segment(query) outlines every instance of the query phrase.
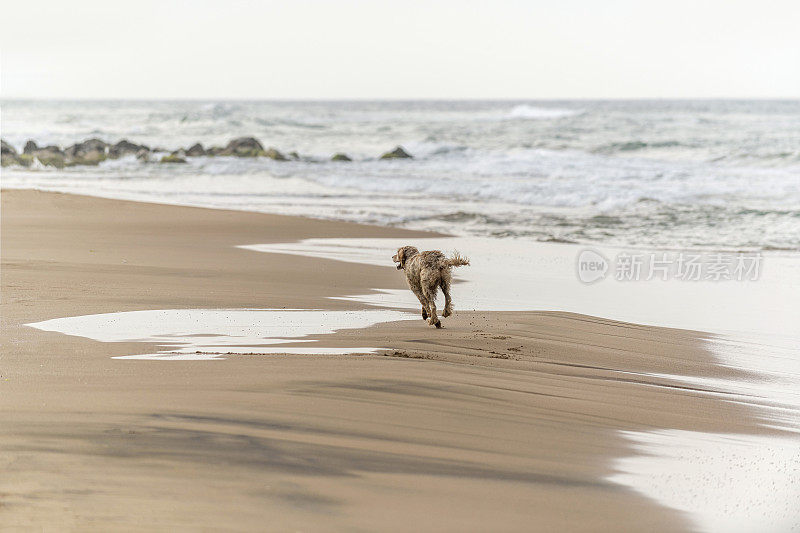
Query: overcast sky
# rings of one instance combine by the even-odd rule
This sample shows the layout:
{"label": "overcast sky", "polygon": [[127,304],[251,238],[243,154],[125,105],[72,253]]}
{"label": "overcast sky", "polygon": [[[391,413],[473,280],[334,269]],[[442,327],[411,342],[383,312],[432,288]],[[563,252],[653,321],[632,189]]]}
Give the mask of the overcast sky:
{"label": "overcast sky", "polygon": [[744,97],[800,97],[800,0],[669,0],[493,0],[323,1],[319,0],[245,1],[79,1],[4,1],[0,10],[0,83],[3,97],[70,98],[507,98]]}

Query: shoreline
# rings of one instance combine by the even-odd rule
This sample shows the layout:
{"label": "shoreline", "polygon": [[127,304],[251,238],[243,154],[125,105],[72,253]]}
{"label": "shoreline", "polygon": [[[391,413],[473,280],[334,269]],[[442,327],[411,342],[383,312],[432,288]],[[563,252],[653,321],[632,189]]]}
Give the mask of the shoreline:
{"label": "shoreline", "polygon": [[[537,311],[458,311],[439,332],[416,321],[391,322],[314,337],[327,346],[377,346],[391,351],[382,355],[279,355],[233,356],[220,363],[187,361],[165,364],[110,359],[159,349],[139,341],[107,343],[28,328],[22,324],[69,316],[154,309],[279,308],[354,310],[365,305],[341,298],[382,288],[405,290],[403,279],[392,268],[235,248],[246,243],[292,242],[312,238],[430,238],[427,232],[273,215],[122,201],[55,193],[3,189],[2,194],[3,329],[0,409],[11,432],[2,436],[0,462],[10,468],[9,478],[0,482],[0,521],[20,526],[59,524],[67,511],[77,529],[136,525],[134,512],[152,505],[151,526],[188,527],[213,522],[237,529],[277,520],[277,526],[315,529],[415,525],[421,528],[522,529],[534,517],[547,529],[681,530],[693,527],[682,514],[606,480],[614,474],[612,464],[632,448],[618,432],[658,429],[772,435],[747,404],[728,400],[726,390],[686,386],[663,375],[676,373],[697,377],[746,377],[736,369],[721,367],[695,332],[639,325],[575,314]],[[45,486],[54,491],[46,504],[36,499]],[[431,517],[431,511],[444,505],[454,514]]]}
{"label": "shoreline", "polygon": [[[447,228],[403,226],[359,220],[357,218],[315,214],[306,212],[309,205],[299,212],[287,211],[277,207],[280,203],[267,204],[270,209],[256,209],[253,205],[223,204],[198,200],[192,201],[185,198],[171,202],[165,201],[163,197],[133,190],[125,192],[99,193],[78,185],[64,186],[63,183],[54,185],[31,185],[25,182],[9,185],[7,179],[2,190],[32,190],[56,194],[63,194],[129,202],[169,206],[285,216],[322,221],[339,222],[374,227],[457,237],[495,239],[496,237],[479,236],[466,233],[450,233]],[[575,246],[649,252],[655,250],[666,252],[694,251],[702,253],[719,253],[728,254],[755,253],[770,257],[786,258],[796,260],[800,259],[800,247],[776,247],[771,245],[761,248],[748,245],[702,245],[695,243],[685,246],[658,244],[606,243],[593,241],[586,242],[549,238],[528,241],[537,245]],[[36,171],[46,175],[56,176],[60,179],[64,177],[63,170],[53,169]],[[23,167],[6,167],[6,172],[22,171],[25,178],[29,182],[31,172]],[[566,207],[561,214],[569,214],[579,217],[586,214],[577,208]],[[503,237],[499,240],[514,239],[527,241],[525,237],[513,234],[509,237]],[[537,206],[544,209],[556,212],[560,209],[552,206]],[[516,204],[507,204],[505,208],[512,210],[516,208]],[[222,160],[233,156],[217,156]],[[234,158],[233,162],[248,158]],[[103,169],[102,165],[90,169]],[[118,172],[116,168],[104,169]],[[20,176],[14,175],[12,181]],[[312,205],[311,209],[319,207]]]}

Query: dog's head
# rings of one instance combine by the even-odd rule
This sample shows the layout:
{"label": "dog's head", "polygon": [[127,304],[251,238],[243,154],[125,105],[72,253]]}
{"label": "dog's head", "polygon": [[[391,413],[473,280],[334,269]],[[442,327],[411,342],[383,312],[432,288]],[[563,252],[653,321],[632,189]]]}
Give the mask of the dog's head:
{"label": "dog's head", "polygon": [[405,246],[398,249],[395,255],[393,255],[392,260],[397,263],[396,268],[399,270],[404,269],[406,261],[418,253],[418,249],[412,246]]}

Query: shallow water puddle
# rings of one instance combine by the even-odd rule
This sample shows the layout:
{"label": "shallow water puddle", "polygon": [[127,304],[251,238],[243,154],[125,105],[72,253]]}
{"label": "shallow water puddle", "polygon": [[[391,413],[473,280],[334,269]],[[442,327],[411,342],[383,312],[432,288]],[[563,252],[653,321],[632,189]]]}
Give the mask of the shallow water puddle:
{"label": "shallow water puddle", "polygon": [[610,481],[626,486],[666,506],[688,513],[700,531],[733,533],[759,531],[800,531],[800,440],[793,438],[779,438],[753,435],[708,433],[674,430],[662,430],[649,432],[621,432],[632,444],[638,455],[617,459],[614,464],[617,473],[609,477]]}
{"label": "shallow water puddle", "polygon": [[418,315],[395,310],[377,310],[343,311],[286,309],[175,309],[171,310],[151,310],[66,317],[26,325],[37,329],[84,337],[103,342],[141,342],[154,343],[164,347],[156,353],[114,357],[120,359],[180,360],[199,360],[222,359],[229,354],[328,354],[373,353],[381,349],[374,347],[320,347],[317,341],[303,338],[310,335],[329,334],[342,329],[358,329],[385,322],[416,319]]}

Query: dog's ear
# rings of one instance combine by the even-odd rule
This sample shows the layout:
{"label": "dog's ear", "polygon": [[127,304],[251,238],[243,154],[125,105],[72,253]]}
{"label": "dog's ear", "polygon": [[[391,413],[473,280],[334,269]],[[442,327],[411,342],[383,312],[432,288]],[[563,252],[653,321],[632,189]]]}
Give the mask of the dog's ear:
{"label": "dog's ear", "polygon": [[397,267],[398,270],[403,269],[405,265],[405,257],[406,247],[402,247],[398,249],[396,256],[398,264]]}
{"label": "dog's ear", "polygon": [[414,255],[417,251],[417,249],[411,246],[405,246],[400,248],[399,248],[395,256],[393,256],[393,260],[398,263],[397,268],[399,270],[405,268],[405,264],[409,257]]}
{"label": "dog's ear", "polygon": [[418,253],[418,248],[411,246],[404,246],[398,250],[398,258],[400,262],[398,269],[402,269],[405,268],[406,261]]}

